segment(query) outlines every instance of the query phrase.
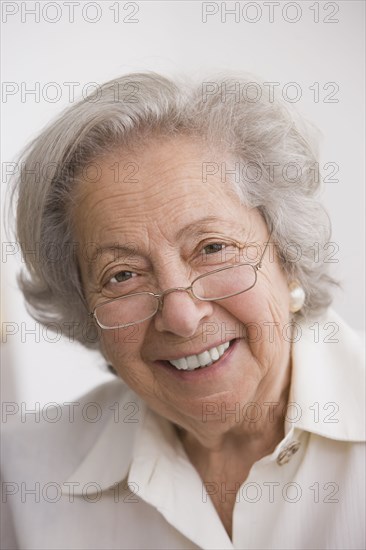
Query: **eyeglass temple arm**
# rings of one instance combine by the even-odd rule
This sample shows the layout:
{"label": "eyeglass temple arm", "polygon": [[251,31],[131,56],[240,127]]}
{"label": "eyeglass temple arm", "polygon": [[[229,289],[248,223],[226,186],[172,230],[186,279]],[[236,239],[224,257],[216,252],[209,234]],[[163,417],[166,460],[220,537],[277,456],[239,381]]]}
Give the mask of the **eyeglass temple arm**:
{"label": "eyeglass temple arm", "polygon": [[273,232],[273,228],[272,228],[269,235],[268,240],[266,244],[263,252],[259,261],[256,265],[256,268],[257,270],[262,267],[262,261],[264,257],[266,250],[268,246]]}

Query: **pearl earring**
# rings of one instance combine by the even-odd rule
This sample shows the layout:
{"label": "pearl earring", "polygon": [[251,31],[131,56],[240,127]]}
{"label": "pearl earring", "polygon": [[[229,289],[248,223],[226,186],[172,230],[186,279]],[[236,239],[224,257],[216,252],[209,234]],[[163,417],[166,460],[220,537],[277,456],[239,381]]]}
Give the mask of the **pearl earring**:
{"label": "pearl earring", "polygon": [[300,310],[304,304],[305,300],[305,292],[303,288],[302,288],[297,280],[291,282],[289,286],[290,294],[290,313],[294,313]]}

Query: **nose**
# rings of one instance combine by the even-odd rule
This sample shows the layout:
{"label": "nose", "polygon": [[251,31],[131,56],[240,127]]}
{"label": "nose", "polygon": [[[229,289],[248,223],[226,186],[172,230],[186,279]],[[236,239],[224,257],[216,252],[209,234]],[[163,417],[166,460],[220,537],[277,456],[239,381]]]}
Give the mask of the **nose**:
{"label": "nose", "polygon": [[213,306],[212,302],[201,301],[193,297],[190,292],[179,288],[180,289],[170,291],[162,297],[162,307],[157,313],[154,320],[156,330],[160,332],[169,332],[185,338],[193,337],[197,332],[199,326],[203,319],[207,318],[212,314]]}

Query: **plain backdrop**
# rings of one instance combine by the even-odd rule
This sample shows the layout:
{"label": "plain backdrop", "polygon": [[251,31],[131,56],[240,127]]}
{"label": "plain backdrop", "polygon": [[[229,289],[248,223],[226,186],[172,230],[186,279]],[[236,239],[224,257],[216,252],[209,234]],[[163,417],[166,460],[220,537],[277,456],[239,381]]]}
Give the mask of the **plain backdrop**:
{"label": "plain backdrop", "polygon": [[[23,146],[40,131],[49,120],[93,87],[90,83],[100,83],[117,76],[134,71],[154,70],[165,75],[187,75],[204,78],[218,71],[230,70],[251,72],[270,82],[278,82],[277,90],[295,98],[294,91],[301,90],[296,105],[300,113],[318,126],[322,134],[320,167],[325,178],[323,201],[330,214],[333,225],[332,241],[338,246],[333,271],[342,280],[344,290],[335,295],[334,307],[352,327],[359,330],[364,327],[364,68],[364,19],[365,3],[361,1],[313,2],[198,2],[194,1],[138,2],[2,2],[2,196],[9,185],[7,171]],[[52,333],[46,333],[27,315],[15,279],[22,262],[18,253],[10,254],[9,236],[3,232],[2,279],[2,369],[3,397],[7,400],[25,401],[30,409],[34,403],[63,402],[72,399],[109,377],[98,354],[86,351],[78,344],[60,340],[52,342]],[[74,83],[74,98],[69,95],[71,85],[66,83]]]}

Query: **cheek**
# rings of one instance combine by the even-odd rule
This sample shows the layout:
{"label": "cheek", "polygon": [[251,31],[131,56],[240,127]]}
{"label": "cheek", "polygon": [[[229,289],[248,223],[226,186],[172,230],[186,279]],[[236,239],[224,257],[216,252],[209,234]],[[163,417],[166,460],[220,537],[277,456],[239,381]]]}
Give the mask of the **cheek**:
{"label": "cheek", "polygon": [[287,280],[285,275],[277,262],[271,264],[267,270],[258,274],[260,278],[257,285],[254,287],[253,298],[258,305],[255,309],[263,319],[264,322],[276,321],[277,322],[286,323],[289,317],[289,298],[290,298]]}
{"label": "cheek", "polygon": [[143,331],[140,324],[128,327],[114,330],[103,331],[101,341],[102,353],[113,366],[117,370],[128,369],[130,365],[136,362],[140,357],[140,351],[144,337]]}
{"label": "cheek", "polygon": [[154,390],[154,379],[152,374],[143,361],[141,355],[142,343],[144,339],[140,325],[114,331],[106,331],[102,338],[102,345],[104,354],[108,361],[113,367],[119,376],[131,389],[144,398],[146,398],[152,394]]}
{"label": "cheek", "polygon": [[[283,347],[279,344],[283,339],[279,337],[290,320],[289,309],[289,294],[286,281],[281,275],[278,279],[274,276],[270,278],[268,277],[262,279],[261,284],[255,287],[248,292],[227,301],[225,308],[231,315],[237,319],[236,326],[236,334],[246,339],[253,355],[260,356],[267,354],[271,355],[279,350]],[[276,342],[277,346],[272,346]]]}
{"label": "cheek", "polygon": [[223,307],[243,325],[248,325],[273,321],[272,317],[273,305],[278,303],[278,299],[267,285],[261,285],[260,289],[259,285],[245,293],[227,300]]}

